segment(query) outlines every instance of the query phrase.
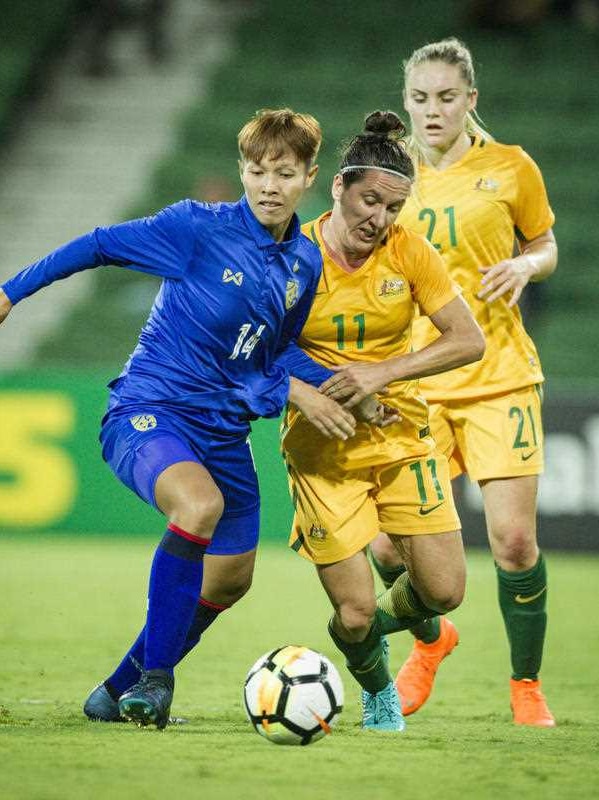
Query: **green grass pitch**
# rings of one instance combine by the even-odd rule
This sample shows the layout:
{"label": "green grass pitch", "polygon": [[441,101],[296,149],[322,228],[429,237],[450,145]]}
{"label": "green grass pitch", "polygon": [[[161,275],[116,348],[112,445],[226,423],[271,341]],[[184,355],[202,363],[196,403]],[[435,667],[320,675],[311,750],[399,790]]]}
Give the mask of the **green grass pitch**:
{"label": "green grass pitch", "polygon": [[[489,554],[470,551],[468,593],[463,606],[451,616],[460,629],[461,644],[439,671],[436,688],[427,706],[409,719],[405,735],[365,733],[359,727],[359,692],[326,635],[328,606],[311,567],[284,547],[266,546],[260,551],[253,589],[235,610],[226,613],[179,669],[173,713],[190,719],[188,724],[163,731],[89,722],[82,715],[81,704],[94,684],[105,677],[139,628],[144,614],[146,579],[154,542],[149,540],[66,539],[25,535],[0,541],[0,797],[6,800],[181,798],[265,800],[295,798],[362,800],[529,798],[580,800],[599,797],[599,729],[597,722],[599,642],[596,610],[599,557],[550,554],[549,629],[543,675],[545,691],[559,724],[555,730],[522,729],[511,725],[508,701],[509,667],[505,637],[496,606],[494,572]],[[346,691],[345,711],[332,735],[306,748],[272,746],[253,732],[243,713],[241,690],[247,669],[263,651],[287,643],[302,643],[329,654],[341,671]],[[409,634],[398,634],[391,640],[393,668],[398,667],[411,645]]]}

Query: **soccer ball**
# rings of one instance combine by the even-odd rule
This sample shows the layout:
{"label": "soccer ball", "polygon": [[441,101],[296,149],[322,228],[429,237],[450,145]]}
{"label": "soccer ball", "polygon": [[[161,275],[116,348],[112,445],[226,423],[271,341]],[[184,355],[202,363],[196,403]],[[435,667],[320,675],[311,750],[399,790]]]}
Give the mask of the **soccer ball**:
{"label": "soccer ball", "polygon": [[307,745],[330,733],[343,708],[343,686],[338,672],[334,665],[323,655],[303,646],[283,646],[261,656],[249,670],[244,687],[245,708],[249,719],[257,732],[270,741],[278,744]]}

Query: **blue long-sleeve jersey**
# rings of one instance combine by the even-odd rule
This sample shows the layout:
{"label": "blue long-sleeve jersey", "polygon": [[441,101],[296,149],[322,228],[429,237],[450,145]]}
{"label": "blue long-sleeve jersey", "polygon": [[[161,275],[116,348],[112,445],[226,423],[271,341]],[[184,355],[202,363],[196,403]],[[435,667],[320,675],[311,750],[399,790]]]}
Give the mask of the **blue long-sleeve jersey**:
{"label": "blue long-sleeve jersey", "polygon": [[278,244],[254,216],[244,196],[238,203],[203,204],[188,199],[166,208],[154,216],[100,228],[66,244],[18,273],[1,287],[13,304],[56,280],[91,267],[113,264],[164,278],[137,345],[119,377],[112,381],[109,409],[142,403],[167,405],[172,408],[212,410],[246,419],[279,415],[287,399],[290,373],[316,386],[332,374],[301,351],[295,343],[307,317],[323,264],[317,247],[301,233],[297,217],[293,217],[286,239]]}

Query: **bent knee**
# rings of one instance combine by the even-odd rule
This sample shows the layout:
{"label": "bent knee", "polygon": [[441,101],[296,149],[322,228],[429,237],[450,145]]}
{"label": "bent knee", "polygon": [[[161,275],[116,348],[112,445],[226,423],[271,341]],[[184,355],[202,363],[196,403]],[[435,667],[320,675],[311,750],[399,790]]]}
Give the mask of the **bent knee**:
{"label": "bent knee", "polygon": [[344,628],[353,639],[360,640],[368,633],[373,621],[376,609],[376,604],[373,598],[373,603],[363,604],[344,604],[337,609],[337,614]]}
{"label": "bent knee", "polygon": [[435,611],[439,614],[445,614],[456,609],[463,601],[465,589],[465,583],[459,582],[450,587],[445,586],[437,588],[421,594],[421,598],[427,607]]}
{"label": "bent knee", "polygon": [[186,531],[199,536],[203,535],[211,535],[219,521],[224,511],[224,499],[219,491],[206,497],[187,498],[185,502],[178,503],[169,515],[169,520]]}
{"label": "bent knee", "polygon": [[444,614],[454,610],[459,607],[463,600],[464,592],[455,592],[451,594],[447,594],[441,597],[435,599],[435,603],[433,607],[439,614]]}

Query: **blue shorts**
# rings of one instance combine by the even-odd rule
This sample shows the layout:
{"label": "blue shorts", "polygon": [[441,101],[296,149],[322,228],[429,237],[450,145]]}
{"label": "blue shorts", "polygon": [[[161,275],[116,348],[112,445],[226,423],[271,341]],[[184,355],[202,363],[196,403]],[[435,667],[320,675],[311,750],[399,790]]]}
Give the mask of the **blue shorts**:
{"label": "blue shorts", "polygon": [[155,486],[157,478],[168,467],[183,460],[201,463],[208,471],[223,495],[224,511],[206,553],[220,555],[243,553],[254,549],[258,543],[260,502],[258,482],[247,429],[237,433],[225,432],[226,426],[215,412],[207,412],[185,415],[141,405],[138,409],[128,407],[126,415],[121,411],[108,413],[103,420],[100,436],[103,457],[119,480],[146,502],[156,507]]}

